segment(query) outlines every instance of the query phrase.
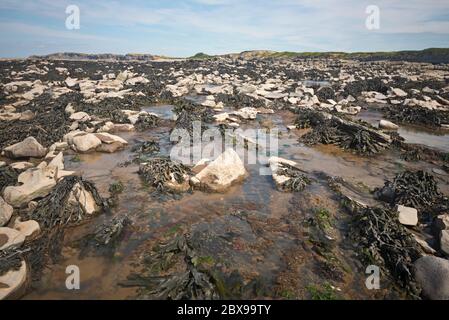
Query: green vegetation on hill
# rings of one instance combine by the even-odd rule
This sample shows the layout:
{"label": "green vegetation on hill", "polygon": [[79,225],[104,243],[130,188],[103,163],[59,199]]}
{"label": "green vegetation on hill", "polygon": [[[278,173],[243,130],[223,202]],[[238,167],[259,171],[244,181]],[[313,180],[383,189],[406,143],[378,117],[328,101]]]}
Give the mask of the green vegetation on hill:
{"label": "green vegetation on hill", "polygon": [[188,59],[201,59],[199,60],[205,59],[209,59],[215,57],[210,55],[209,55],[202,52],[198,53]]}

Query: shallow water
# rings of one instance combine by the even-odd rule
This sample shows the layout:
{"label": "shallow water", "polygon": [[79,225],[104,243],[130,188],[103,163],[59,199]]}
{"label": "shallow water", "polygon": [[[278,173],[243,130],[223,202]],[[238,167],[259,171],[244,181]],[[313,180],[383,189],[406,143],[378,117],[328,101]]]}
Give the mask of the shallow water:
{"label": "shallow water", "polygon": [[[449,130],[433,130],[428,128],[417,126],[400,124],[398,131],[399,135],[404,138],[407,143],[421,144],[438,149],[442,151],[449,152]],[[361,119],[371,124],[376,127],[381,119],[385,119],[380,111],[373,110],[362,110],[355,118]]]}
{"label": "shallow water", "polygon": [[[307,246],[308,233],[302,229],[302,222],[313,209],[322,207],[329,208],[336,217],[336,226],[332,236],[338,240],[338,248],[335,254],[354,272],[347,273],[345,282],[341,284],[346,297],[363,299],[371,295],[364,289],[363,273],[358,272],[351,250],[344,241],[344,224],[347,217],[339,208],[324,180],[319,178],[319,171],[334,176],[340,176],[364,190],[383,185],[384,179],[391,178],[402,168],[419,168],[423,163],[406,163],[390,152],[374,157],[360,157],[331,146],[319,146],[312,148],[300,144],[297,139],[303,132],[299,130],[288,131],[286,127],[292,124],[295,116],[286,110],[272,115],[259,115],[257,120],[243,124],[242,128],[258,128],[268,120],[281,131],[279,143],[279,156],[297,161],[304,170],[315,177],[315,182],[300,193],[285,193],[277,191],[271,176],[258,174],[263,164],[246,165],[250,177],[223,194],[210,194],[198,191],[180,196],[154,196],[142,183],[137,173],[138,165],[118,166],[131,158],[131,148],[138,140],[155,139],[161,143],[161,154],[167,155],[171,147],[169,139],[170,125],[162,126],[145,132],[118,134],[129,142],[129,148],[113,154],[96,153],[80,155],[81,162],[70,162],[72,156],[67,155],[65,160],[66,168],[72,170],[95,182],[101,194],[108,197],[108,186],[115,181],[121,181],[125,187],[111,215],[101,215],[69,230],[66,237],[63,258],[59,264],[48,266],[40,283],[24,299],[122,299],[135,297],[135,288],[125,288],[118,285],[130,272],[139,270],[138,264],[143,254],[147,253],[157,243],[170,239],[173,235],[187,232],[200,234],[202,240],[201,255],[212,257],[229,271],[236,270],[247,280],[260,277],[270,290],[287,285],[294,276],[294,285],[300,290],[310,283],[322,281],[314,270],[317,256]],[[80,250],[74,244],[103,222],[119,215],[128,215],[134,223],[126,233],[112,257],[91,254],[86,257],[80,257]],[[73,264],[79,266],[81,273],[81,290],[70,291],[65,288],[65,267]],[[153,106],[144,109],[168,119],[172,117],[171,106]],[[373,201],[370,196],[362,193],[360,200]],[[239,217],[242,212],[248,215],[244,218]],[[302,272],[299,278],[297,272]]]}

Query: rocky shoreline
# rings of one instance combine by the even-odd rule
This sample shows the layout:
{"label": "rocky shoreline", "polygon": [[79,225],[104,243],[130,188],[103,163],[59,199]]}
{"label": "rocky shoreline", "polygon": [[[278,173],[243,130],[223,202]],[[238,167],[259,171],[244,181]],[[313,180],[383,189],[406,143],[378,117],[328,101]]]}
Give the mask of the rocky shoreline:
{"label": "rocky shoreline", "polygon": [[[140,227],[138,218],[121,206],[123,185],[113,183],[107,192],[84,177],[82,171],[68,169],[85,156],[129,154],[127,161],[114,163],[114,168],[132,167],[141,180],[128,183],[157,197],[146,200],[163,203],[168,194],[170,204],[190,196],[214,199],[216,193],[232,198],[232,191],[256,180],[255,171],[230,147],[213,159],[203,158],[189,166],[168,158],[168,138],[175,129],[192,133],[192,124],[201,122],[200,132],[213,129],[248,150],[261,148],[257,141],[237,130],[252,128],[268,130],[277,126],[281,128],[280,139],[295,140],[288,148],[282,145],[279,156],[268,156],[262,167],[270,171],[269,179],[259,183],[265,194],[288,198],[288,213],[273,205],[272,216],[283,226],[281,231],[251,210],[217,209],[217,222],[232,230],[228,223],[236,219],[251,226],[242,235],[241,244],[229,239],[236,257],[241,254],[257,262],[266,252],[246,237],[277,244],[289,239],[288,250],[275,249],[282,256],[292,252],[302,257],[293,262],[286,257],[274,267],[262,267],[258,275],[268,272],[274,285],[263,290],[258,287],[261,280],[246,270],[240,270],[237,286],[232,270],[241,266],[217,262],[216,257],[204,259],[202,241],[224,249],[222,238],[203,239],[204,234],[193,231],[203,223],[202,219],[184,224],[181,232],[140,243],[132,258],[150,255],[149,259],[138,260],[145,270],[141,275],[133,271],[120,285],[141,288],[137,296],[143,298],[202,299],[229,298],[313,298],[322,294],[327,297],[354,298],[412,298],[449,299],[449,65],[393,61],[363,61],[329,58],[250,58],[225,56],[199,60],[149,61],[143,56],[132,62],[127,59],[82,61],[49,59],[8,60],[0,61],[0,259],[0,299],[19,298],[39,284],[45,266],[55,263],[69,240],[63,240],[67,229],[86,224],[98,225],[98,229],[87,237],[94,251],[109,245],[119,246],[127,229]],[[382,161],[389,173],[384,185],[373,186],[364,181],[351,181],[326,171],[337,163],[337,158],[352,157],[355,172],[362,161]],[[379,265],[388,278],[388,288],[376,294],[359,287],[354,290],[350,287],[369,264]],[[410,126],[416,127],[447,138],[440,147],[405,139],[401,130]],[[302,151],[313,152],[325,146],[333,150],[320,170],[309,170],[301,159]],[[288,283],[299,269],[320,285]],[[310,208],[297,199],[318,197],[331,208]],[[172,105],[169,118],[146,108],[158,105]],[[154,253],[148,248],[168,241],[164,250]],[[353,256],[347,257],[342,253],[349,244]],[[382,116],[373,120],[368,116],[376,112]]]}

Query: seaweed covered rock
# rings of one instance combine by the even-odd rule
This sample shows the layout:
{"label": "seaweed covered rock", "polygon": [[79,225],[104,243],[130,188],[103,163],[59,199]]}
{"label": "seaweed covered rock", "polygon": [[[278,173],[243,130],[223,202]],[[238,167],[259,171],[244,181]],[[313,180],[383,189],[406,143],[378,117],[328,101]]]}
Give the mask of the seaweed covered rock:
{"label": "seaweed covered rock", "polygon": [[138,118],[134,125],[137,130],[140,131],[144,131],[152,128],[158,125],[159,121],[159,119],[157,115],[149,113],[144,113],[146,114],[139,114]]}
{"label": "seaweed covered rock", "polygon": [[[160,246],[149,256],[145,258],[148,270],[148,274],[131,274],[126,281],[121,283],[122,286],[138,286],[144,288],[144,296],[149,295],[148,298],[178,300],[182,299],[205,300],[219,299],[219,294],[212,277],[206,270],[199,269],[197,262],[199,258],[196,252],[192,246],[187,236],[178,236],[169,242]],[[160,276],[154,275],[154,270],[169,269],[178,259],[182,259],[183,269],[173,271],[167,275]]]}
{"label": "seaweed covered rock", "polygon": [[379,199],[392,205],[398,204],[415,208],[421,211],[426,211],[435,209],[444,200],[442,195],[438,190],[438,186],[432,174],[421,170],[415,172],[409,171],[405,171],[397,175],[392,182],[390,181],[386,181],[384,186],[375,190],[375,196]]}
{"label": "seaweed covered rock", "polygon": [[160,191],[186,192],[189,188],[189,177],[188,173],[190,172],[189,168],[182,164],[172,161],[168,158],[153,158],[141,164],[139,168],[139,173],[146,183]]}
{"label": "seaweed covered rock", "polygon": [[93,183],[85,180],[77,176],[70,176],[63,179],[59,182],[50,194],[38,202],[37,207],[29,214],[29,218],[37,221],[43,230],[51,228],[55,226],[64,226],[70,223],[75,223],[92,214],[100,211],[106,207],[105,201],[99,194]]}
{"label": "seaweed covered rock", "polygon": [[199,187],[212,192],[222,192],[229,188],[232,185],[244,179],[248,174],[242,161],[237,153],[231,148],[227,148],[225,152],[218,156],[215,160],[210,163],[194,177],[194,181]]}
{"label": "seaweed covered rock", "polygon": [[268,160],[269,165],[272,172],[273,179],[278,189],[282,191],[302,191],[307,185],[311,183],[311,180],[297,167],[298,165],[296,162],[276,157],[270,157]]}
{"label": "seaweed covered rock", "polygon": [[126,216],[121,217],[116,217],[111,220],[104,223],[100,225],[96,228],[92,234],[90,234],[81,241],[81,255],[83,256],[87,254],[92,251],[98,253],[105,255],[112,255],[115,251],[116,247],[119,242],[123,237],[125,229],[131,224],[131,220]]}
{"label": "seaweed covered rock", "polygon": [[386,117],[394,121],[401,123],[406,123],[417,124],[434,127],[438,127],[444,124],[449,124],[449,111],[446,111],[417,106],[409,107],[411,106],[389,106],[382,109]]}
{"label": "seaweed covered rock", "polygon": [[364,261],[369,264],[378,264],[384,267],[394,278],[401,287],[405,289],[410,296],[415,297],[419,294],[419,289],[416,285],[413,273],[413,263],[421,256],[421,252],[413,236],[398,220],[397,214],[391,211],[380,208],[375,208],[364,206],[357,204],[352,204],[353,212],[354,216],[350,228],[350,237],[357,245]]}
{"label": "seaweed covered rock", "polygon": [[327,144],[334,144],[346,149],[351,150],[357,153],[365,155],[378,153],[390,147],[392,141],[391,137],[372,127],[367,124],[355,122],[329,114],[313,110],[308,109],[302,114],[300,113],[296,121],[297,128],[306,128],[310,127],[314,129],[307,133],[299,139],[306,144],[313,145],[318,143]]}

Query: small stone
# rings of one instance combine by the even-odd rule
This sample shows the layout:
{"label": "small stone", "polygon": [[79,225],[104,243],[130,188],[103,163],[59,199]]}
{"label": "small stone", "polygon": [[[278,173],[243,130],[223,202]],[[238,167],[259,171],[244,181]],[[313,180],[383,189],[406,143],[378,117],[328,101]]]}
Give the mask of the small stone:
{"label": "small stone", "polygon": [[418,213],[417,209],[401,205],[397,205],[396,209],[398,213],[398,218],[400,223],[407,226],[416,226],[418,223]]}

